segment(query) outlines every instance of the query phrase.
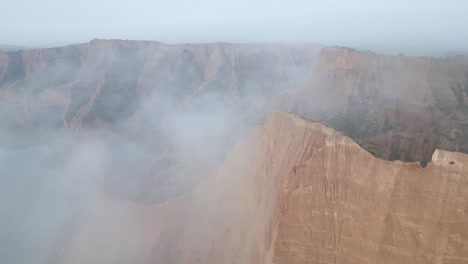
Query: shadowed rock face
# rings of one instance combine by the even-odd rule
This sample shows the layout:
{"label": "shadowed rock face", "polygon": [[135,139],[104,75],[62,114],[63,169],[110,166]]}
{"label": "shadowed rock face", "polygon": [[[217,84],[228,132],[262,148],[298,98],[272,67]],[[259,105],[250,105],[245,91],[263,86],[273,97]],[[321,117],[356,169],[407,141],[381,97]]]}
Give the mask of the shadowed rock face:
{"label": "shadowed rock face", "polygon": [[[467,152],[466,130],[468,90],[468,61],[466,57],[440,59],[382,56],[337,48],[326,48],[321,51],[312,77],[305,87],[315,87],[312,101],[317,100],[322,103],[323,119],[335,128],[349,135],[365,148],[383,159],[413,161],[428,161],[436,148]],[[305,89],[303,99],[307,102],[298,105],[308,106],[308,89]],[[304,108],[297,112],[307,116],[314,115]]]}
{"label": "shadowed rock face", "polygon": [[380,160],[374,157],[349,138],[320,123],[312,123],[292,114],[275,113],[268,117],[264,125],[256,129],[236,145],[219,168],[184,197],[156,205],[147,205],[117,200],[98,194],[95,203],[81,223],[77,233],[70,241],[63,256],[65,263],[109,263],[117,261],[124,263],[385,263],[463,263],[468,261],[468,216],[467,212],[468,192],[468,155],[437,150],[428,166],[423,169],[419,164]]}
{"label": "shadowed rock face", "polygon": [[[238,104],[246,104],[250,107],[263,107],[254,104],[264,104],[264,99],[271,99],[272,95],[284,94],[304,82],[318,50],[317,46],[284,46],[249,44],[243,45],[230,44],[182,45],[166,45],[155,42],[115,41],[94,40],[87,44],[22,52],[7,52],[0,55],[0,77],[1,97],[5,100],[13,101],[27,107],[29,115],[35,114],[40,115],[39,111],[56,105],[62,113],[61,126],[73,130],[91,126],[98,120],[109,126],[133,114],[138,103],[146,96],[152,96],[163,106],[166,100],[175,100],[180,104],[176,107],[187,107],[209,94],[223,103]],[[21,120],[31,126],[38,117],[34,116],[29,120]],[[241,95],[243,100],[239,102]]]}
{"label": "shadowed rock face", "polygon": [[9,144],[15,146],[24,146],[41,140],[32,138],[39,134],[47,134],[58,129],[80,133],[99,131],[100,135],[120,138],[131,143],[115,149],[115,153],[124,153],[138,148],[137,155],[118,158],[110,161],[117,165],[104,173],[103,184],[112,195],[145,203],[157,203],[186,192],[204,175],[223,159],[232,145],[254,126],[260,124],[267,113],[273,110],[280,110],[287,95],[298,89],[307,77],[315,57],[319,50],[317,46],[303,45],[260,45],[256,44],[240,45],[222,43],[202,45],[166,45],[155,42],[93,40],[87,44],[50,49],[0,53],[0,128],[15,134]]}

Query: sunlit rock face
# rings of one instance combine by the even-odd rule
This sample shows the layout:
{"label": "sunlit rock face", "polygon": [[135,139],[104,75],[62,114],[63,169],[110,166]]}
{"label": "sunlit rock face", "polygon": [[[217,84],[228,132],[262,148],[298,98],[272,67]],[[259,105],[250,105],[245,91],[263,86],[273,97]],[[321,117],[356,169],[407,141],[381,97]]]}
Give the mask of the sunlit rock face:
{"label": "sunlit rock face", "polygon": [[433,161],[423,168],[417,163],[406,163],[399,161],[386,161],[375,158],[351,139],[322,124],[310,122],[300,117],[285,113],[274,113],[267,118],[264,125],[252,131],[231,150],[223,164],[184,197],[153,205],[117,200],[98,193],[95,201],[80,224],[76,235],[71,238],[63,256],[65,263],[109,263],[117,261],[124,263],[385,263],[463,263],[468,261],[468,217],[466,213],[468,198],[467,163],[468,155],[436,150]]}
{"label": "sunlit rock face", "polygon": [[[329,132],[321,142],[320,147],[312,148],[310,157],[299,161],[286,176],[281,194],[280,213],[274,245],[274,263],[463,263],[468,261],[467,205],[468,197],[467,185],[468,155],[459,153],[435,150],[432,161],[423,169],[419,163],[389,162],[374,157],[349,138],[343,135]],[[317,134],[317,130],[309,126],[308,133]]]}

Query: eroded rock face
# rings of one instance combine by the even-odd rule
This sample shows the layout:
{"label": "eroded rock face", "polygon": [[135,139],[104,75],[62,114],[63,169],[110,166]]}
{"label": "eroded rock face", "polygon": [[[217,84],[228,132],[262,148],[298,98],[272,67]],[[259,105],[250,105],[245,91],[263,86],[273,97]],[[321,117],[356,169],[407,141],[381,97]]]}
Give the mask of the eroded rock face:
{"label": "eroded rock face", "polygon": [[66,263],[106,263],[118,261],[125,263],[393,263],[465,263],[468,259],[468,202],[468,155],[437,150],[431,163],[424,169],[417,163],[392,162],[377,159],[349,138],[322,124],[310,122],[298,116],[285,113],[275,113],[267,118],[265,125],[253,131],[231,151],[224,163],[185,197],[154,205],[143,205],[132,202],[117,200],[99,194],[96,202],[87,214],[78,231],[69,241],[63,257]]}
{"label": "eroded rock face", "polygon": [[285,187],[282,194],[281,213],[275,245],[275,263],[462,263],[468,261],[468,233],[465,226],[468,219],[466,212],[468,195],[467,186],[467,154],[436,150],[432,160],[425,169],[417,163],[390,162],[377,159],[362,149],[349,138],[342,135],[335,136],[329,135],[322,143],[323,147],[314,153],[312,157],[297,164],[287,177]]}
{"label": "eroded rock face", "polygon": [[[273,257],[273,242],[279,211],[281,189],[284,178],[295,164],[306,157],[315,148],[319,148],[324,137],[322,130],[332,132],[330,128],[317,124],[309,125],[317,130],[317,134],[309,133],[307,121],[284,114],[278,114],[269,118],[264,127],[256,129],[248,134],[247,138],[236,145],[222,165],[184,197],[156,205],[143,205],[125,201],[116,201],[107,197],[99,198],[77,235],[71,239],[69,252],[65,257],[66,263],[101,262],[112,262],[115,258],[125,263],[137,262],[148,263],[158,262],[165,263],[269,263]],[[291,144],[284,144],[287,140]]]}
{"label": "eroded rock face", "polygon": [[[167,45],[155,42],[93,40],[87,44],[50,49],[0,53],[0,134],[8,146],[0,146],[1,154],[49,143],[59,129],[70,137],[70,146],[81,142],[81,137],[91,137],[90,157],[82,153],[69,169],[73,184],[65,184],[69,189],[86,179],[86,198],[71,196],[60,207],[79,200],[79,210],[67,214],[57,233],[50,232],[45,248],[36,247],[45,263],[301,263],[462,263],[467,261],[466,206],[466,155],[436,149],[467,151],[466,107],[468,62],[466,57],[436,59],[383,56],[340,48],[322,48],[306,45],[242,45],[221,43],[201,45]],[[33,162],[38,169],[58,166],[55,161],[67,164],[67,147]],[[291,111],[322,122],[331,126],[313,123],[292,114],[276,113],[269,116],[262,127],[249,131],[262,123],[269,113],[276,110]],[[424,169],[417,163],[390,162],[377,159],[359,145],[385,160],[432,161]],[[95,142],[104,142],[103,155],[95,154]],[[10,190],[5,203],[20,195]],[[62,171],[55,169],[53,179],[59,179]],[[350,135],[356,142],[329,127]],[[94,166],[80,168],[83,161]],[[6,219],[12,223],[17,218],[19,214]],[[31,188],[39,193],[49,188],[42,188]],[[64,197],[58,188],[55,195]]]}
{"label": "eroded rock face", "polygon": [[[466,103],[468,99],[468,61],[466,57],[440,59],[379,55],[342,48],[323,48],[319,54],[316,65],[302,94],[303,103],[299,103],[303,108],[294,112],[307,116],[319,115],[319,119],[344,132],[377,156],[386,159],[412,161],[428,161],[436,148],[465,152],[466,146],[465,123],[467,119]],[[318,114],[316,109],[306,107],[314,103],[318,104]]]}
{"label": "eroded rock face", "polygon": [[[5,52],[0,54],[0,97],[1,103],[0,124],[11,128],[36,129],[63,128],[73,131],[100,128],[140,137],[149,130],[147,122],[142,116],[141,104],[151,105],[153,120],[162,120],[175,111],[190,111],[217,104],[239,115],[245,127],[260,125],[266,115],[273,111],[291,111],[328,124],[350,136],[377,156],[388,160],[428,161],[436,148],[462,152],[468,152],[467,118],[468,90],[468,60],[465,56],[442,59],[379,55],[343,48],[325,48],[309,45],[235,44],[222,43],[191,45],[167,45],[155,42],[112,40],[94,40],[89,43],[49,49]],[[157,122],[151,129],[156,130],[163,124]],[[243,134],[233,134],[233,143]],[[122,127],[123,120],[129,120],[127,127]]]}
{"label": "eroded rock face", "polygon": [[[72,130],[90,126],[93,120],[98,119],[110,125],[132,115],[144,97],[153,96],[159,105],[169,104],[168,100],[176,100],[178,107],[183,107],[208,94],[223,103],[234,104],[247,104],[251,107],[262,107],[274,95],[281,94],[298,86],[304,81],[319,50],[318,46],[306,45],[269,45],[249,44],[241,45],[222,43],[199,45],[167,45],[156,42],[109,40],[94,40],[89,43],[58,48],[0,53],[0,98],[13,101],[28,109],[29,114],[33,115],[53,105],[61,106],[54,111],[60,111],[62,126]],[[244,100],[238,101],[241,95]]]}
{"label": "eroded rock face", "polygon": [[296,90],[306,77],[320,48],[310,45],[267,45],[251,44],[241,45],[222,43],[202,45],[166,45],[156,42],[109,40],[94,40],[89,43],[49,49],[0,53],[0,129],[16,136],[9,145],[22,146],[38,142],[33,133],[49,135],[61,129],[75,134],[86,133],[96,133],[98,137],[108,136],[118,138],[117,143],[124,142],[123,146],[114,148],[116,153],[134,150],[137,154],[110,160],[117,165],[104,172],[104,180],[107,191],[114,196],[144,203],[158,203],[187,192],[198,181],[224,159],[229,149],[253,127],[262,123],[266,113],[280,108],[284,95]]}

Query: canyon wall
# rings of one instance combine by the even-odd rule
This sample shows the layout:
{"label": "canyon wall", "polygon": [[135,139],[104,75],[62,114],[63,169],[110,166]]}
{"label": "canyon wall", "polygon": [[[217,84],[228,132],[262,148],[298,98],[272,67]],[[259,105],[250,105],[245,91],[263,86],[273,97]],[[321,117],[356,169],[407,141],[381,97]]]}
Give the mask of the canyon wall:
{"label": "canyon wall", "polygon": [[[429,161],[435,148],[464,152],[468,151],[467,128],[468,58],[462,56],[440,59],[381,55],[344,48],[332,48],[307,45],[235,44],[224,43],[168,45],[156,42],[112,40],[95,40],[88,43],[57,48],[0,53],[0,90],[1,110],[0,119],[2,126],[39,129],[62,128],[73,131],[91,128],[114,130],[122,129],[138,138],[149,129],[139,107],[144,103],[151,106],[152,121],[170,118],[168,113],[198,110],[204,107],[211,112],[214,104],[235,113],[239,121],[232,127],[246,127],[233,134],[231,142],[225,151],[250,128],[263,122],[264,116],[273,111],[291,111],[328,124],[350,136],[378,157],[392,160]],[[121,127],[122,120],[131,120],[125,128]],[[152,128],[157,130],[161,123],[157,122]]]}
{"label": "canyon wall", "polygon": [[0,225],[6,229],[0,258],[4,262],[29,263],[33,260],[39,263],[394,263],[467,263],[466,169],[467,136],[468,57],[453,57],[445,59],[385,56],[343,48],[305,45],[235,44],[228,43],[169,45],[156,42],[109,40],[94,40],[89,43],[57,48],[0,53],[0,161],[8,166],[0,167],[3,210]]}
{"label": "canyon wall", "polygon": [[351,139],[322,124],[311,122],[293,114],[275,113],[267,118],[264,126],[257,128],[235,146],[221,166],[183,197],[152,205],[119,200],[96,192],[96,200],[76,229],[76,233],[64,245],[63,255],[57,254],[58,263],[310,263],[463,263],[468,261],[468,178],[468,155],[436,150],[430,163],[424,169],[417,163],[381,160],[374,157]]}

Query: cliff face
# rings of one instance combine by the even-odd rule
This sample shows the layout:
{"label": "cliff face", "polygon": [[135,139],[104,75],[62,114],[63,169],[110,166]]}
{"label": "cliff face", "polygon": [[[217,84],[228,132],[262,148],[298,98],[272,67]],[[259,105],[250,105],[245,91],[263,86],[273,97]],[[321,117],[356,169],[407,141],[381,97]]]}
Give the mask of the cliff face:
{"label": "cliff face", "polygon": [[[381,56],[342,48],[323,48],[307,45],[226,44],[186,45],[167,45],[155,42],[93,40],[87,44],[50,49],[0,53],[0,136],[0,157],[14,163],[22,153],[31,151],[33,170],[26,165],[17,172],[8,167],[3,187],[7,197],[1,200],[8,206],[20,196],[21,203],[5,221],[14,226],[29,210],[29,196],[8,187],[14,178],[19,190],[28,185],[36,196],[54,191],[54,197],[68,198],[57,205],[59,209],[73,202],[78,209],[72,208],[64,214],[46,199],[40,215],[51,211],[59,224],[52,221],[45,248],[34,246],[35,239],[15,240],[21,250],[30,244],[49,263],[277,263],[462,263],[467,261],[466,205],[467,201],[466,158],[464,154],[435,149],[468,151],[467,126],[468,62],[466,57],[436,59]],[[62,136],[63,132],[71,146],[48,152],[41,147]],[[62,179],[67,191],[86,184],[81,193],[65,196],[63,190],[47,184]],[[85,141],[88,147],[68,164],[66,152]],[[330,127],[285,113],[268,114],[276,109],[298,113],[326,124]],[[388,160],[431,161],[424,169],[417,163],[390,162],[378,159],[374,155]],[[45,169],[44,178],[34,177],[33,182],[43,182],[42,186],[30,186],[35,172]],[[13,258],[8,249],[3,252],[7,262]],[[350,135],[351,139],[330,128]]]}
{"label": "cliff face", "polygon": [[322,148],[316,151],[311,158],[300,162],[288,175],[282,194],[281,213],[275,245],[275,263],[463,263],[468,261],[468,233],[463,226],[467,223],[466,205],[468,194],[466,190],[466,164],[468,156],[464,154],[436,150],[430,163],[424,169],[417,163],[390,162],[377,159],[362,149],[350,139],[341,135],[329,135],[322,142]]}
{"label": "cliff face", "polygon": [[[98,131],[100,135],[122,137],[138,148],[138,154],[131,158],[123,158],[114,161],[115,166],[108,171],[104,180],[108,192],[125,199],[148,203],[160,202],[187,191],[210,170],[225,158],[227,152],[248,130],[262,122],[266,113],[280,108],[285,94],[295,90],[305,80],[319,48],[307,45],[269,45],[249,44],[241,45],[220,43],[203,45],[166,45],[155,42],[108,40],[94,40],[87,44],[48,49],[0,53],[0,132],[14,135],[7,143],[14,146],[30,145],[43,140],[39,134],[52,134],[60,128],[77,134]],[[129,151],[127,146],[115,151]],[[197,148],[197,155],[190,154]]]}
{"label": "cliff face", "polygon": [[[396,159],[428,161],[435,148],[441,148],[466,152],[466,127],[468,80],[468,61],[465,57],[441,59],[383,56],[346,49],[336,48],[324,48],[320,54],[314,71],[306,87],[317,87],[312,94],[308,94],[309,90],[304,88],[303,97],[306,102],[301,105],[307,106],[307,101],[321,102],[321,111],[326,115],[325,120],[334,127],[345,132],[366,148],[379,157],[392,160]],[[314,110],[302,109],[302,113],[308,115],[308,111]]]}
{"label": "cliff face", "polygon": [[145,205],[115,199],[97,194],[97,200],[77,229],[77,233],[69,240],[62,256],[66,263],[116,262],[129,263],[394,263],[463,263],[468,261],[468,206],[467,155],[437,150],[428,166],[424,169],[417,163],[392,162],[377,159],[349,138],[321,124],[313,123],[292,114],[276,113],[267,118],[265,125],[253,131],[233,149],[220,167],[184,197],[153,205]]}
{"label": "cliff face", "polygon": [[[286,175],[290,172],[291,168],[316,148],[320,148],[320,144],[324,139],[324,132],[332,132],[330,128],[317,124],[311,124],[309,128],[305,121],[286,114],[276,114],[267,120],[265,126],[254,130],[231,151],[222,165],[185,196],[156,205],[143,205],[100,196],[95,206],[85,215],[90,215],[79,229],[79,233],[70,241],[70,248],[66,250],[66,263],[101,262],[112,262],[117,259],[125,263],[151,263],[155,262],[168,263],[270,263],[273,257],[273,241],[278,220],[281,189]],[[318,133],[308,133],[311,128]]]}
{"label": "cliff face", "polygon": [[39,50],[0,53],[0,98],[6,101],[15,103],[26,111],[24,119],[13,116],[14,121],[25,123],[29,125],[45,125],[37,119],[44,117],[40,111],[56,111],[59,118],[46,117],[53,120],[56,124],[72,130],[90,126],[98,122],[110,125],[133,114],[143,98],[151,96],[161,104],[165,101],[176,100],[179,107],[190,105],[194,101],[209,94],[221,102],[234,106],[242,104],[252,108],[261,108],[275,94],[290,90],[302,83],[314,60],[318,47],[307,45],[301,46],[245,44],[241,45],[223,43],[200,45],[166,45],[155,42],[109,40],[94,40],[87,44]]}
{"label": "cliff face", "polygon": [[[0,97],[2,101],[0,119],[2,127],[37,129],[64,128],[75,131],[90,128],[108,129],[114,131],[121,129],[122,120],[129,120],[125,131],[139,138],[148,128],[140,110],[143,103],[151,105],[153,120],[162,120],[175,111],[188,111],[205,107],[209,112],[220,111],[209,108],[215,103],[237,114],[247,129],[259,124],[270,111],[291,111],[328,124],[345,133],[379,157],[392,160],[428,161],[436,148],[468,152],[467,127],[468,59],[464,57],[441,59],[383,56],[342,48],[324,48],[308,45],[233,44],[222,43],[197,45],[167,45],[156,42],[109,40],[94,40],[89,43],[58,48],[0,53]],[[156,131],[162,123],[157,123],[153,127]],[[241,136],[233,135],[233,142]]]}

